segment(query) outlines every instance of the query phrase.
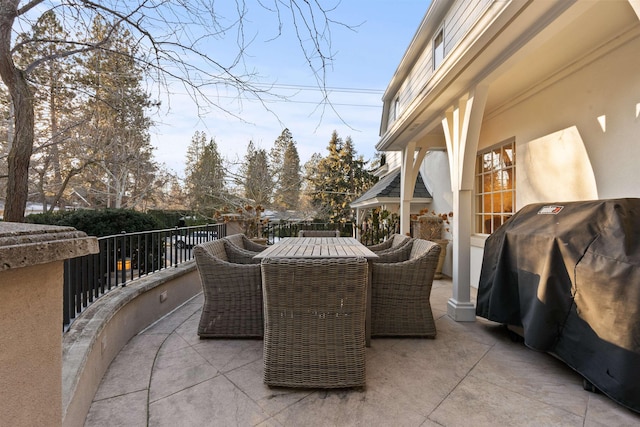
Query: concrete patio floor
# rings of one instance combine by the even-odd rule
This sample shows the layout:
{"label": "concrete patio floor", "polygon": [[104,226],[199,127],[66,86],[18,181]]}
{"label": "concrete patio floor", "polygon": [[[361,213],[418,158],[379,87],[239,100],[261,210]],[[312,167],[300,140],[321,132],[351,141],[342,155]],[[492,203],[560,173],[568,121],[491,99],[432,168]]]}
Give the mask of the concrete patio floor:
{"label": "concrete patio floor", "polygon": [[367,387],[361,390],[318,391],[269,388],[262,383],[262,340],[200,340],[196,333],[202,304],[202,295],[195,298],[133,338],[116,357],[104,377],[86,419],[85,426],[439,426],[640,426],[640,416],[615,403],[605,396],[584,391],[581,376],[550,355],[529,350],[521,343],[512,342],[501,326],[479,319],[474,323],[456,323],[446,315],[446,303],[451,295],[451,281],[435,281],[431,299],[438,332],[436,339],[373,339],[371,347],[367,349]]}

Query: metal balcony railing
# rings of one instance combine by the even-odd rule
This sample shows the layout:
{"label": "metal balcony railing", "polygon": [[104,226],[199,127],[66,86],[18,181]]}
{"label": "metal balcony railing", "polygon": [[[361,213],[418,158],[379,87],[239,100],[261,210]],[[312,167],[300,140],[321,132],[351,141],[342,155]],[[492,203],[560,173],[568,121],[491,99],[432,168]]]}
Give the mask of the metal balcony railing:
{"label": "metal balcony railing", "polygon": [[98,238],[100,253],[66,260],[64,266],[63,315],[63,330],[66,330],[73,320],[94,301],[118,286],[124,286],[133,280],[167,268],[174,267],[193,258],[192,247],[199,243],[224,237],[226,233],[226,224],[210,225],[159,230],[144,232],[126,233]]}

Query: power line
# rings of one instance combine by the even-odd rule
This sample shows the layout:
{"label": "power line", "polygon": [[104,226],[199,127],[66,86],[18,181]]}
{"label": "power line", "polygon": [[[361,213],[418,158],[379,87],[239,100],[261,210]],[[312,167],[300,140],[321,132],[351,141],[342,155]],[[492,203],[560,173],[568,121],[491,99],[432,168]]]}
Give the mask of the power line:
{"label": "power line", "polygon": [[365,88],[347,87],[329,87],[331,86],[322,87],[306,85],[288,84],[263,84],[259,83],[257,84],[253,84],[253,86],[260,87],[284,89],[291,89],[304,90],[328,92],[356,93],[363,94],[383,94],[385,90]]}

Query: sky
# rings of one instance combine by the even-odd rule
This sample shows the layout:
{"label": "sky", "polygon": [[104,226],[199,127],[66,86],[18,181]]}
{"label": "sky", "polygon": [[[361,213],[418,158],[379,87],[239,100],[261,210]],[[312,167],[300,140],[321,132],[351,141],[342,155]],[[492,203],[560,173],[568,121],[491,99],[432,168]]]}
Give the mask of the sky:
{"label": "sky", "polygon": [[[358,154],[369,160],[374,156],[379,133],[382,110],[382,96],[429,6],[429,0],[342,0],[331,14],[332,19],[350,26],[335,25],[331,27],[331,50],[334,56],[326,71],[325,82],[333,108],[322,106],[316,80],[306,61],[292,27],[286,22],[278,38],[278,20],[254,3],[250,4],[245,36],[251,41],[244,57],[245,68],[259,75],[257,82],[272,86],[271,91],[284,99],[273,96],[266,98],[264,104],[249,97],[226,92],[219,88],[215,94],[216,103],[228,112],[215,108],[199,109],[178,82],[171,82],[160,109],[152,118],[155,124],[151,130],[151,140],[156,160],[178,175],[184,178],[186,151],[196,130],[204,132],[215,141],[222,156],[229,162],[241,161],[251,140],[258,148],[269,150],[284,128],[290,129],[296,143],[302,166],[315,152],[325,156],[328,142],[334,129],[343,140],[350,136]],[[236,33],[229,33],[230,39],[211,47],[212,55],[222,58],[229,57]]]}

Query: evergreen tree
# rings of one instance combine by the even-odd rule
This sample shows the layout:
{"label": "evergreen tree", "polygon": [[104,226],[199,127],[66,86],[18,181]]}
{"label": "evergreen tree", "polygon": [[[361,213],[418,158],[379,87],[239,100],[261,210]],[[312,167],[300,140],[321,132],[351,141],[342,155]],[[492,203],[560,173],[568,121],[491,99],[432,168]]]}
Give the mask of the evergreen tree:
{"label": "evergreen tree", "polygon": [[273,204],[276,209],[283,210],[294,210],[299,208],[300,193],[302,182],[300,168],[300,161],[297,149],[296,144],[289,129],[284,129],[282,133],[276,140],[270,154],[271,160],[271,167],[274,178],[274,199]]}
{"label": "evergreen tree", "polygon": [[225,184],[225,171],[222,158],[218,150],[217,144],[212,137],[207,143],[207,135],[203,132],[196,131],[189,146],[187,151],[186,174],[186,191],[191,209],[207,217],[213,217],[216,210],[222,208],[228,200],[228,194]]}
{"label": "evergreen tree", "polygon": [[256,148],[251,140],[247,148],[247,152],[244,159],[244,163],[241,169],[242,185],[244,189],[244,196],[255,204],[264,207],[269,207],[273,193],[273,179],[269,170],[268,157],[266,150]]}
{"label": "evergreen tree", "polygon": [[107,49],[89,51],[81,61],[84,67],[83,82],[89,96],[85,110],[87,125],[85,134],[87,138],[84,146],[91,154],[93,161],[91,168],[92,175],[85,176],[90,182],[92,191],[97,202],[107,207],[133,207],[132,200],[138,199],[141,195],[135,192],[146,189],[137,183],[147,176],[156,172],[158,166],[153,162],[149,131],[151,121],[146,114],[146,110],[152,106],[149,95],[142,89],[142,71],[135,61],[138,48],[130,33],[98,16],[94,21],[91,29],[90,40],[106,38],[105,33],[111,33]]}
{"label": "evergreen tree", "polygon": [[376,177],[365,170],[366,162],[356,153],[350,136],[344,142],[334,129],[327,148],[329,154],[318,161],[312,167],[307,178],[309,182],[309,189],[312,203],[320,217],[333,222],[348,221],[352,220],[352,214],[348,203],[355,198],[363,191],[370,187],[376,181]]}

